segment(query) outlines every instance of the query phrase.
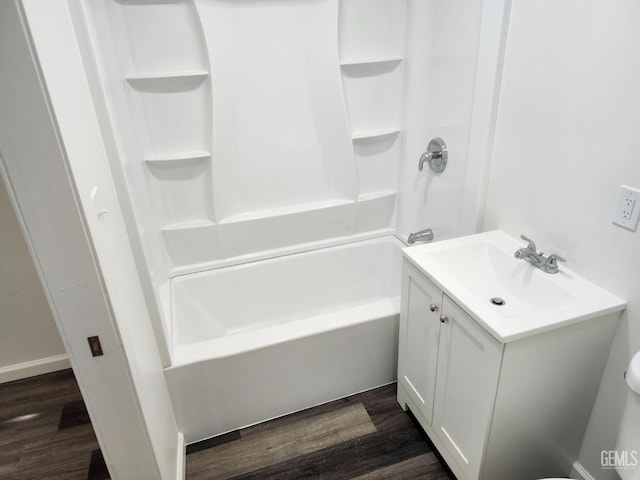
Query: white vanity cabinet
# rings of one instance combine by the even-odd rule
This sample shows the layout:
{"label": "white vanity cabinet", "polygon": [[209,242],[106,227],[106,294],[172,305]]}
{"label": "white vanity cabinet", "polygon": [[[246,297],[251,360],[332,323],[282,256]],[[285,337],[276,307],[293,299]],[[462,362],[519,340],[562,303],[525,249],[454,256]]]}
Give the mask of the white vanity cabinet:
{"label": "white vanity cabinet", "polygon": [[415,414],[421,414],[428,424],[432,423],[435,395],[435,388],[439,348],[440,328],[439,316],[441,309],[443,293],[414,269],[405,263],[403,267],[402,301],[401,306],[402,321],[400,325],[399,372],[398,379],[402,381],[406,388],[407,392],[417,407]]}
{"label": "white vanity cabinet", "polygon": [[567,474],[576,458],[597,390],[619,314],[613,314],[555,330],[508,342],[499,341],[461,308],[414,264],[405,257],[403,264],[402,297],[399,342],[398,401],[404,409],[409,408],[459,480],[527,480]]}
{"label": "white vanity cabinet", "polygon": [[502,357],[502,345],[497,342],[449,298],[443,294],[440,334],[433,419],[432,426],[438,432],[444,448],[461,466],[466,476],[474,477],[481,462],[484,442],[487,437]]}
{"label": "white vanity cabinet", "polygon": [[441,452],[444,448],[448,454],[447,458],[454,458],[466,478],[474,478],[478,471],[489,427],[492,408],[495,396],[502,355],[502,345],[494,339],[438,288],[405,260],[403,271],[403,291],[401,311],[399,360],[399,384],[403,386],[407,395],[418,409],[411,409]]}

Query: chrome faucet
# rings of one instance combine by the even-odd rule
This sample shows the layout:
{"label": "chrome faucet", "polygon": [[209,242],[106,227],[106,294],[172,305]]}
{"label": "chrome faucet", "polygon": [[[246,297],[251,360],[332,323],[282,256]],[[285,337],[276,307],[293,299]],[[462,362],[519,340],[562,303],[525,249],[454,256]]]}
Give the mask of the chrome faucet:
{"label": "chrome faucet", "polygon": [[526,261],[535,267],[540,269],[546,273],[553,274],[558,273],[558,261],[565,262],[566,259],[556,254],[552,254],[547,257],[545,257],[543,252],[538,252],[534,241],[522,234],[521,238],[529,243],[526,247],[518,249],[514,254],[515,258],[522,259]]}
{"label": "chrome faucet", "polygon": [[434,237],[432,229],[428,228],[414,233],[410,233],[408,237],[408,243],[413,244],[417,242],[425,242],[433,240]]}

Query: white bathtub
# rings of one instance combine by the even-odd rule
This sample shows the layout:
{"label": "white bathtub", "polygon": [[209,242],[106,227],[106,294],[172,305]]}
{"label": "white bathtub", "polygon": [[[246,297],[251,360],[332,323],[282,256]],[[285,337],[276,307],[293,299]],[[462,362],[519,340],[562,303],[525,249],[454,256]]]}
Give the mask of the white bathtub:
{"label": "white bathtub", "polygon": [[394,236],[375,239],[175,278],[172,282],[173,361],[166,374],[179,427],[188,443],[217,435],[394,381],[396,376],[397,336],[400,287],[401,243]]}

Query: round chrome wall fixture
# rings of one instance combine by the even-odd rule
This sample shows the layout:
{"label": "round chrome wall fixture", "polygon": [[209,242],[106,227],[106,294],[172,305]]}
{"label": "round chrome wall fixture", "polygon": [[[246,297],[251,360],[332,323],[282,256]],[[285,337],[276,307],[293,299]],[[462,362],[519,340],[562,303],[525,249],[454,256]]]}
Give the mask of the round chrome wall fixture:
{"label": "round chrome wall fixture", "polygon": [[426,152],[421,155],[419,162],[419,171],[423,170],[424,163],[427,162],[431,170],[436,173],[440,173],[446,169],[448,158],[448,151],[445,142],[440,138],[438,137],[431,140],[428,145]]}
{"label": "round chrome wall fixture", "polygon": [[497,306],[504,306],[506,303],[507,302],[503,299],[499,297],[494,297],[490,299],[490,303]]}

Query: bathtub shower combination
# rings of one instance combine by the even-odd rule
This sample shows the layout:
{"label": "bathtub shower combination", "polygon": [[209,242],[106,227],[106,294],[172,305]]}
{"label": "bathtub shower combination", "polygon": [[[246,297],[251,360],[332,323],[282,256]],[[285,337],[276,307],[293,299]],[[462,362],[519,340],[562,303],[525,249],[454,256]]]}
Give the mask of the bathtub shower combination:
{"label": "bathtub shower combination", "polygon": [[[177,278],[172,284],[173,352],[173,363],[166,372],[180,424],[193,440],[211,436],[211,432],[224,432],[394,381],[396,373],[398,315],[400,307],[400,242],[393,237],[383,238],[316,250]],[[198,395],[180,395],[193,390],[193,385],[198,385]]]}
{"label": "bathtub shower combination", "polygon": [[[467,167],[467,153],[480,138],[471,123],[483,115],[475,73],[492,64],[490,55],[481,56],[484,22],[501,9],[502,1],[342,0],[84,0],[74,15],[89,79],[143,283],[180,430],[189,443],[395,381],[402,241],[409,232],[431,227],[438,239],[462,233],[461,222],[473,215],[464,197],[480,183]],[[430,137],[445,137],[450,152],[446,173],[418,172],[417,163]]]}

